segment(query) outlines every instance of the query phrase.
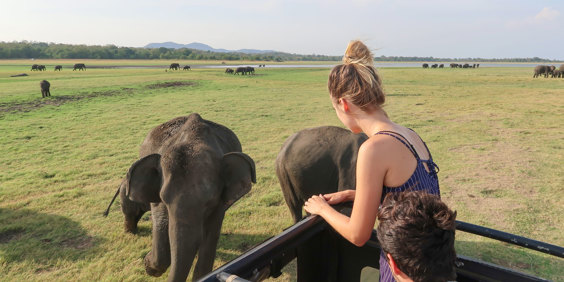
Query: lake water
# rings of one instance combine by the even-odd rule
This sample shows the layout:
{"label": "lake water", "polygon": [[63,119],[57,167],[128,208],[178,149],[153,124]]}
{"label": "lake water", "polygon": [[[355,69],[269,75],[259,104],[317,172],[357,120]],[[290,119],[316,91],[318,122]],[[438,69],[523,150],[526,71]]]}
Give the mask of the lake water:
{"label": "lake water", "polygon": [[[375,62],[376,68],[421,68],[423,63],[424,62]],[[335,66],[335,64],[271,64],[273,65],[266,64],[266,68],[331,68]],[[540,64],[540,63],[486,63],[480,63],[480,68],[503,67],[516,67],[533,68]],[[255,70],[260,69],[257,65],[229,65],[191,65],[191,69],[221,69],[230,68],[235,69],[242,66],[251,66],[255,68]],[[87,66],[90,68],[106,68],[129,69],[146,69],[150,68],[159,69],[167,69],[169,66]],[[546,65],[554,65],[557,67],[562,63],[541,63]],[[446,68],[450,68],[450,63],[444,63]],[[465,64],[463,62],[457,64]],[[435,63],[427,63],[431,65]]]}
{"label": "lake water", "polygon": [[[409,68],[416,67],[421,68],[423,63],[424,62],[375,62],[375,68]],[[480,63],[480,67],[522,67],[533,68],[540,64],[538,63]],[[268,65],[267,63],[266,68],[331,68],[335,66],[335,64],[307,65]],[[248,66],[246,65],[206,65],[198,66],[196,65],[191,68],[235,68],[241,66]],[[450,63],[444,63],[446,68],[450,68]],[[561,63],[555,63],[551,64],[558,67]],[[257,70],[258,66],[256,65],[248,65],[256,68]],[[427,63],[431,65],[435,63]],[[463,62],[457,64],[464,64]],[[542,64],[551,65],[544,63]]]}

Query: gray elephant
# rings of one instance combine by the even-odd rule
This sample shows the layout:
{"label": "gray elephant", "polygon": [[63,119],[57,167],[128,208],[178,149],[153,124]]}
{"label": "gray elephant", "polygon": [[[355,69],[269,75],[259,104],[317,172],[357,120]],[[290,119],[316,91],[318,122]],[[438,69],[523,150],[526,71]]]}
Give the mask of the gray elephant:
{"label": "gray elephant", "polygon": [[430,66],[426,63],[425,63],[421,66],[424,68],[428,68]]}
{"label": "gray elephant", "polygon": [[562,75],[561,71],[559,69],[555,69],[552,74],[552,78],[560,78]]}
{"label": "gray elephant", "polygon": [[44,80],[43,79],[40,83],[40,85],[42,97],[43,98],[51,96],[50,91],[50,83],[48,81]]}
{"label": "gray elephant", "polygon": [[189,65],[185,65],[183,68],[183,70],[191,70],[191,67]]}
{"label": "gray elephant", "polygon": [[245,67],[237,67],[234,73],[234,74],[238,74],[241,73],[242,75],[246,75],[247,71],[247,68]]}
{"label": "gray elephant", "polygon": [[126,232],[133,233],[137,233],[138,227],[138,223],[141,218],[146,212],[151,210],[150,203],[139,203],[131,201],[126,195],[127,179],[128,178],[124,178],[118,188],[106,211],[102,215],[107,216],[109,212],[111,206],[118,194],[120,195],[121,209],[124,216],[124,228]]}
{"label": "gray elephant", "polygon": [[179,70],[180,68],[180,64],[176,63],[171,63],[169,67],[169,70]]}
{"label": "gray elephant", "polygon": [[563,73],[564,73],[564,64],[561,64],[559,68],[560,72]]}
{"label": "gray elephant", "polygon": [[535,67],[534,72],[533,78],[535,78],[541,75],[544,75],[546,77],[548,76],[548,72],[549,70],[548,66],[544,65],[539,65]]}
{"label": "gray elephant", "polygon": [[78,64],[74,64],[73,69],[73,71],[77,70],[81,71],[84,70],[85,72],[86,68],[86,67],[84,63],[76,63]]}
{"label": "gray elephant", "polygon": [[256,181],[254,161],[241,151],[241,145],[236,135],[227,127],[201,118],[197,113],[188,116],[178,117],[160,125],[151,130],[140,147],[140,159],[130,167],[125,184],[125,195],[134,202],[146,204],[150,203],[152,216],[152,249],[144,258],[146,272],[153,276],[160,276],[171,265],[168,281],[186,281],[196,254],[198,258],[193,275],[195,280],[212,270],[222,223],[226,210],[236,201],[248,192]]}
{"label": "gray elephant", "polygon": [[56,65],[54,69],[54,71],[61,71],[62,69],[62,65]]}
{"label": "gray elephant", "polygon": [[[276,172],[286,202],[295,222],[301,221],[303,204],[313,195],[324,194],[349,189],[356,189],[356,164],[358,151],[362,143],[369,138],[364,134],[355,134],[342,128],[331,126],[325,126],[303,130],[289,137],[284,144],[276,159]],[[328,231],[319,235],[297,250],[298,281],[335,281],[338,276],[336,272],[338,260],[337,251],[333,248],[327,248],[327,246],[336,246],[338,241],[338,234]],[[351,208],[350,203],[346,203],[336,208],[343,212]]]}
{"label": "gray elephant", "polygon": [[360,146],[368,137],[364,134],[354,134],[350,131],[339,127],[331,126],[324,126],[302,130],[289,137],[283,145],[276,159],[276,173],[287,204],[295,222],[302,220],[302,208],[304,203],[313,195],[335,192],[339,190],[354,189],[356,185],[356,159]]}

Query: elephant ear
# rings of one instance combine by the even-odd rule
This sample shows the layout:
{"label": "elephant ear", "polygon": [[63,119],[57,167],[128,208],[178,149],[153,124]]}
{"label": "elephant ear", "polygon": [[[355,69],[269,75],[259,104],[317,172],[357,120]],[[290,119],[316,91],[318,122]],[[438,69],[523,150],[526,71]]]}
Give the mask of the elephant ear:
{"label": "elephant ear", "polygon": [[245,154],[240,152],[232,152],[224,155],[222,161],[222,165],[221,176],[225,184],[225,186],[222,194],[222,198],[224,205],[224,210],[226,210],[237,200],[250,191],[252,185],[251,182],[256,184],[256,179],[255,164],[252,158]]}
{"label": "elephant ear", "polygon": [[160,202],[161,200],[159,195],[162,183],[162,172],[160,163],[161,155],[159,154],[151,154],[135,162],[130,168],[127,175],[127,179],[126,196],[131,200],[139,203]]}

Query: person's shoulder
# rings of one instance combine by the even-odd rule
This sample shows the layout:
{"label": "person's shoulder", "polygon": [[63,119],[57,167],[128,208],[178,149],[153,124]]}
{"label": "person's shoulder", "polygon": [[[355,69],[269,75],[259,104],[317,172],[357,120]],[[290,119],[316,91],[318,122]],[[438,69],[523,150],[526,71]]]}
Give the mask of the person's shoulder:
{"label": "person's shoulder", "polygon": [[394,145],[392,140],[386,135],[374,135],[369,138],[361,145],[360,149],[359,154],[374,155],[385,155],[391,152],[389,151],[393,149]]}

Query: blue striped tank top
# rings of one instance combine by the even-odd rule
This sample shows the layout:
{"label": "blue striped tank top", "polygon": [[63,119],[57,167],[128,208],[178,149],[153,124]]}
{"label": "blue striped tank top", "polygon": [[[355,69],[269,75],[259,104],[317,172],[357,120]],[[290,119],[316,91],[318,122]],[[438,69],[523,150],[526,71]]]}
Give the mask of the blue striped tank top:
{"label": "blue striped tank top", "polygon": [[[376,133],[393,137],[405,145],[413,154],[417,161],[417,165],[412,175],[405,183],[397,187],[391,187],[383,186],[381,201],[382,202],[387,193],[396,193],[406,191],[425,191],[431,194],[440,196],[439,184],[437,174],[440,168],[433,162],[431,154],[426,144],[422,141],[429,155],[429,160],[422,160],[415,149],[412,144],[408,142],[406,138],[397,132],[387,131],[381,131]],[[380,258],[380,281],[395,281],[385,255],[383,251],[381,251]],[[429,170],[426,169],[424,164],[426,164]]]}

